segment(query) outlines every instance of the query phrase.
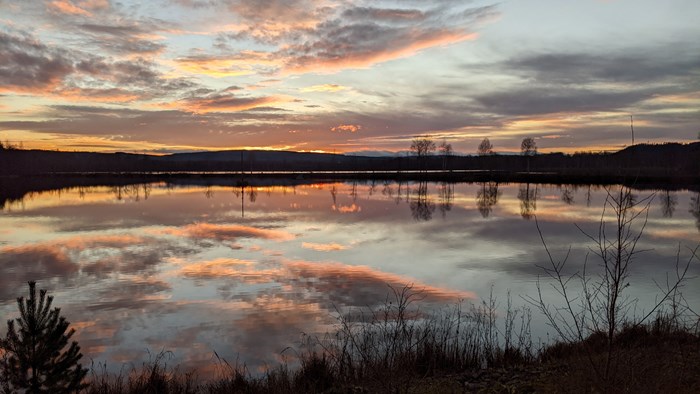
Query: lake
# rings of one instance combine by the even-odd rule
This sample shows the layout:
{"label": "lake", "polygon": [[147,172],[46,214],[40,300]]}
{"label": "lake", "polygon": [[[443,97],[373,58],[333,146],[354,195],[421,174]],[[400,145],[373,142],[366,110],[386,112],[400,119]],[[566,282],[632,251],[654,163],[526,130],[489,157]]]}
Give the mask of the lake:
{"label": "lake", "polygon": [[[562,258],[571,247],[567,273],[579,270],[588,254],[588,264],[594,272],[599,263],[589,251],[593,244],[584,232],[596,236],[607,192],[602,186],[474,183],[470,184],[371,182],[340,182],[320,183],[282,181],[246,187],[160,182],[118,186],[76,187],[27,193],[21,198],[6,200],[0,216],[0,310],[5,320],[17,316],[15,298],[27,292],[26,280],[36,280],[51,293],[76,332],[75,337],[88,361],[106,362],[111,370],[118,370],[123,363],[137,363],[162,350],[173,352],[169,363],[196,368],[205,376],[215,370],[217,357],[246,364],[253,373],[292,357],[304,334],[317,335],[333,331],[338,314],[362,308],[375,308],[386,301],[390,288],[409,284],[422,293],[425,310],[463,303],[479,302],[493,293],[502,312],[509,291],[516,306],[527,304],[520,296],[536,294],[537,279],[544,273],[538,266],[549,261],[536,227],[537,222],[554,258]],[[673,191],[633,190],[637,202],[650,199],[647,223],[637,247],[627,291],[640,311],[650,307],[667,273],[674,275],[677,256],[684,263],[700,240],[700,193],[681,189]],[[690,305],[700,305],[700,263],[692,264],[683,292]],[[552,331],[534,310],[532,325],[534,339],[551,340]],[[550,288],[543,283],[544,296],[556,300]],[[635,224],[643,224],[645,214]]]}

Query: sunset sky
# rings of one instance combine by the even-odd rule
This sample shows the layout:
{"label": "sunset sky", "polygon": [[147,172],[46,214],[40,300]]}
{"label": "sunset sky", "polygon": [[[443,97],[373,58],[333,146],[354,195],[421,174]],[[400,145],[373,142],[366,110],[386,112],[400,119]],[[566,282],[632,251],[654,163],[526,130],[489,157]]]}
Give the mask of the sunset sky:
{"label": "sunset sky", "polygon": [[166,153],[185,151],[253,148],[335,152],[397,152],[407,150],[412,137],[431,134],[437,142],[448,141],[458,153],[473,153],[483,137],[489,137],[497,152],[517,151],[523,137],[534,137],[541,152],[616,149],[631,144],[630,116],[634,116],[635,142],[698,141],[700,130],[700,5],[697,0],[456,1],[446,0],[362,1],[336,0],[32,0],[18,1],[0,0],[0,139],[29,148]]}

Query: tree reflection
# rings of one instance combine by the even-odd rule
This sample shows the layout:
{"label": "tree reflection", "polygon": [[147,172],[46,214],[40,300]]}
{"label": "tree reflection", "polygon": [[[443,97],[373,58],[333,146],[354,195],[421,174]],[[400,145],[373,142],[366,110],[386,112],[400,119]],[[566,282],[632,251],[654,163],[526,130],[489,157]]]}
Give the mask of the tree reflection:
{"label": "tree reflection", "polygon": [[494,182],[482,182],[481,187],[477,191],[476,197],[477,207],[483,218],[487,218],[492,211],[494,206],[497,204],[502,192],[499,190],[498,183]]}
{"label": "tree reflection", "polygon": [[258,193],[257,188],[253,187],[254,186],[249,186],[248,194],[249,200],[251,203],[255,203],[257,199]]}
{"label": "tree reflection", "polygon": [[357,181],[353,181],[350,193],[353,203],[355,203],[358,195],[357,188]]}
{"label": "tree reflection", "polygon": [[668,190],[667,189],[664,193],[660,194],[660,199],[662,212],[663,216],[667,218],[671,218],[676,209],[678,202],[677,196]]}
{"label": "tree reflection", "polygon": [[214,193],[211,187],[212,186],[206,186],[204,193],[205,197],[209,199],[214,197]]}
{"label": "tree reflection", "polygon": [[[125,199],[131,199],[136,202],[140,201],[143,196],[144,201],[149,198],[152,190],[152,184],[129,184],[131,185],[116,186],[112,186],[110,189],[113,194],[118,201]],[[81,198],[84,198],[87,189],[84,188],[79,189],[79,194]]]}
{"label": "tree reflection", "polygon": [[420,182],[415,190],[415,194],[409,204],[413,218],[417,221],[428,221],[432,219],[432,216],[436,208],[435,204],[429,196],[428,193],[428,182]]}
{"label": "tree reflection", "polygon": [[333,208],[337,207],[337,189],[335,184],[333,184],[330,190],[330,193],[332,197],[333,203]]}
{"label": "tree reflection", "polygon": [[454,195],[454,184],[443,182],[438,186],[439,196],[439,207],[442,217],[445,218],[448,211],[451,211],[453,205]]}
{"label": "tree reflection", "polygon": [[696,195],[691,197],[690,202],[690,207],[689,212],[696,220],[696,226],[699,231],[700,231],[700,192],[699,192],[695,194]]}
{"label": "tree reflection", "polygon": [[568,185],[564,185],[561,189],[561,200],[568,205],[572,205],[574,202],[574,193],[572,189],[572,186]]}
{"label": "tree reflection", "polygon": [[390,199],[393,199],[394,190],[391,182],[389,181],[384,181],[383,184],[382,192],[381,192],[383,196],[385,196]]}
{"label": "tree reflection", "polygon": [[531,218],[536,210],[536,203],[538,196],[538,190],[536,185],[533,190],[528,182],[524,185],[520,185],[517,197],[520,202],[520,212],[522,217],[527,220],[531,219]]}
{"label": "tree reflection", "polygon": [[586,200],[586,206],[589,207],[591,206],[591,186],[590,183],[587,187]]}

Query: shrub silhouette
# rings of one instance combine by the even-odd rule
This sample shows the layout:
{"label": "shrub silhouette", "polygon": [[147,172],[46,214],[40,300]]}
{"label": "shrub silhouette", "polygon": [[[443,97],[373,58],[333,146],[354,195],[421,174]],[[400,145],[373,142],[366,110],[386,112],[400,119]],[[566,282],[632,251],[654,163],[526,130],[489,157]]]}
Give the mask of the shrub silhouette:
{"label": "shrub silhouette", "polygon": [[40,290],[37,298],[36,283],[29,281],[29,298],[19,297],[17,302],[21,317],[7,322],[7,336],[0,340],[0,348],[4,354],[0,367],[3,389],[6,393],[18,390],[30,393],[74,393],[85,387],[83,380],[87,372],[78,361],[82,358],[78,344],[74,341],[64,350],[75,331],[71,329],[67,331],[69,324],[60,314],[60,308],[50,309],[54,297],[46,295],[46,290]]}

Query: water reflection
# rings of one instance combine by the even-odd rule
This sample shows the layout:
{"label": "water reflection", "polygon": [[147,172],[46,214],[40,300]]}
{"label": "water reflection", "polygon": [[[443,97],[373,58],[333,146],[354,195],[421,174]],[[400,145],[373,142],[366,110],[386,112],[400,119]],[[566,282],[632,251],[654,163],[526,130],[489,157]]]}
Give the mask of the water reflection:
{"label": "water reflection", "polygon": [[438,205],[442,218],[444,219],[449,211],[451,211],[453,205],[454,195],[454,184],[452,183],[443,182],[439,184],[438,189],[439,202]]}
{"label": "water reflection", "polygon": [[502,192],[499,190],[498,183],[494,182],[484,182],[480,184],[481,186],[477,191],[476,199],[477,203],[477,207],[479,211],[483,218],[487,218],[492,211],[494,206],[497,204]]}
{"label": "water reflection", "polygon": [[694,195],[690,200],[690,204],[689,213],[695,218],[698,231],[700,231],[700,192]]}
{"label": "water reflection", "polygon": [[576,186],[574,185],[563,185],[561,188],[561,199],[564,203],[568,205],[572,205],[574,202],[574,193],[576,190]]}
{"label": "water reflection", "polygon": [[537,200],[539,196],[538,189],[536,185],[530,185],[530,183],[528,183],[519,186],[518,193],[517,197],[520,202],[520,213],[522,217],[527,220],[531,219],[535,212],[537,208]]}
{"label": "water reflection", "polygon": [[[530,218],[534,212],[554,251],[572,246],[572,256],[585,256],[589,247],[574,223],[589,233],[596,230],[607,191],[596,187],[584,187],[497,183],[461,184],[418,182],[336,182],[321,184],[288,183],[243,185],[224,181],[188,185],[174,182],[73,188],[24,194],[0,213],[0,313],[7,317],[14,312],[16,296],[22,293],[27,280],[37,280],[52,293],[77,330],[76,336],[88,357],[115,363],[139,361],[144,348],[173,350],[179,362],[200,368],[209,364],[214,351],[230,360],[239,357],[252,369],[276,363],[282,349],[294,344],[300,333],[321,333],[332,328],[336,313],[350,313],[352,307],[373,306],[385,301],[389,285],[412,284],[425,292],[426,301],[436,306],[488,295],[493,285],[495,292],[530,293],[539,272],[535,265],[547,259]],[[634,285],[641,286],[640,298],[654,292],[653,278],[660,278],[674,263],[679,241],[692,246],[699,241],[700,193],[676,191],[668,193],[672,214],[655,205],[638,249],[649,250],[635,260]],[[689,299],[700,303],[700,285],[687,285]],[[637,200],[651,193],[639,190]],[[693,266],[691,275],[698,277],[700,270]]]}
{"label": "water reflection", "polygon": [[668,190],[666,190],[658,194],[660,200],[662,212],[663,216],[667,218],[672,218],[678,202],[677,196],[673,193]]}
{"label": "water reflection", "polygon": [[414,189],[413,193],[414,193],[409,205],[413,218],[417,221],[428,221],[432,219],[432,216],[436,208],[435,204],[428,192],[428,182],[420,182]]}

